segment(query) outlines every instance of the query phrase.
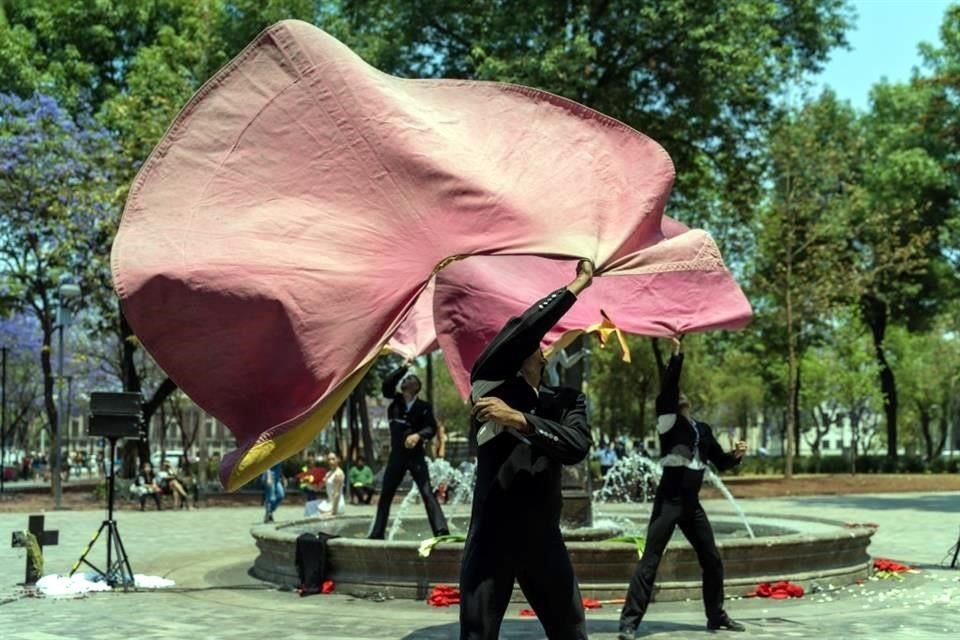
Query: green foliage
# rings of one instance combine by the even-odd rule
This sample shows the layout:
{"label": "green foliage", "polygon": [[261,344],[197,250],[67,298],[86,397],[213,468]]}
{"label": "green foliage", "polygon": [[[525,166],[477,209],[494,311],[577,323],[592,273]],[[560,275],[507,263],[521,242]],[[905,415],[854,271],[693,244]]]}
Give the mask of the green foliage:
{"label": "green foliage", "polygon": [[718,0],[662,0],[656,3],[615,0],[604,2],[414,0],[342,1],[343,12],[325,25],[373,64],[388,72],[413,77],[449,77],[512,82],[539,87],[584,103],[620,119],[664,144],[679,170],[673,212],[700,226],[705,224],[728,245],[749,244],[749,230],[742,225],[759,198],[764,159],[758,138],[777,113],[774,97],[788,81],[823,65],[831,48],[844,44],[844,32],[852,20],[842,0],[725,2]]}
{"label": "green foliage", "polygon": [[441,353],[434,356],[434,394],[435,412],[437,419],[444,424],[446,436],[457,435],[466,436],[469,430],[470,422],[470,405],[462,399],[454,384]]}
{"label": "green foliage", "polygon": [[[960,433],[955,334],[960,322],[960,217],[956,209],[960,168],[960,6],[947,11],[939,44],[922,46],[927,66],[909,84],[876,86],[869,113],[858,113],[829,93],[785,111],[776,101],[783,88],[824,63],[831,49],[842,44],[852,17],[842,0],[600,2],[403,0],[96,0],[0,0],[0,84],[21,98],[49,94],[78,129],[102,136],[98,143],[74,144],[48,120],[28,162],[4,168],[1,244],[11,251],[39,249],[40,260],[26,253],[4,267],[5,299],[22,299],[51,313],[50,287],[68,269],[82,276],[88,305],[99,309],[96,333],[117,332],[119,326],[107,258],[128,184],[185,102],[218,69],[268,25],[285,17],[312,21],[344,41],[373,66],[401,76],[470,78],[529,84],[575,99],[623,120],[664,144],[679,171],[671,213],[717,236],[736,272],[745,275],[757,316],[751,328],[739,334],[691,337],[684,343],[690,361],[682,382],[704,420],[724,429],[784,422],[799,388],[798,429],[809,438],[828,408],[831,418],[859,416],[865,436],[869,417],[883,409],[870,349],[886,350],[900,385],[905,436],[930,454],[949,423]],[[634,364],[623,364],[616,349],[591,345],[588,384],[592,426],[607,434],[649,435],[659,380],[650,339],[629,337]],[[465,433],[470,409],[460,398],[440,357],[435,365],[436,412],[450,433]],[[0,142],[29,136],[5,118],[0,121]],[[381,376],[396,362],[383,360],[367,380],[369,393],[378,393]],[[68,180],[49,173],[67,161],[75,163]],[[139,360],[140,376],[163,375]],[[860,303],[866,327],[848,310]]]}
{"label": "green foliage", "polygon": [[643,438],[654,421],[652,402],[659,388],[659,379],[650,339],[637,336],[626,336],[631,355],[631,363],[625,363],[616,344],[601,346],[598,340],[590,339],[584,345],[589,349],[587,394],[589,401],[589,418],[592,427],[609,436],[624,435]]}
{"label": "green foliage", "polygon": [[946,440],[949,430],[949,423],[960,424],[960,342],[955,330],[940,325],[925,333],[911,333],[897,326],[889,332],[887,342],[892,362],[900,377],[900,395],[904,418],[901,433],[921,450],[927,462],[935,460],[947,444]]}

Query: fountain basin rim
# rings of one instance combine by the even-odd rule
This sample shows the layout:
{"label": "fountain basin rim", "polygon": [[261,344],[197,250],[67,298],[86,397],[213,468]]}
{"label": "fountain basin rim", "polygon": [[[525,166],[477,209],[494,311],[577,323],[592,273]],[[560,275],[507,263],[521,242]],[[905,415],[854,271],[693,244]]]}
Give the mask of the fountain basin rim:
{"label": "fountain basin rim", "polygon": [[[751,513],[750,518],[822,524],[832,529],[827,531],[805,532],[799,531],[776,535],[717,539],[717,545],[724,547],[749,547],[771,544],[782,546],[794,543],[805,543],[813,540],[825,542],[860,537],[872,537],[876,528],[862,525],[849,526],[847,522],[824,518],[758,513]],[[278,524],[274,523],[254,525],[249,532],[254,538],[289,542],[293,541],[304,532],[302,528],[305,524],[318,531],[329,531],[327,525],[349,522],[369,522],[368,516],[345,516],[335,519],[301,519]],[[417,551],[424,540],[373,540],[363,537],[342,537],[330,539],[326,544],[337,547],[388,547],[393,549]],[[571,541],[565,543],[568,549],[576,550],[587,549],[625,549],[630,543],[597,541]],[[739,518],[736,513],[712,510],[711,516],[720,516],[725,520]],[[464,542],[447,542],[442,547],[449,549],[463,549]],[[671,542],[668,546],[685,546],[685,542]],[[302,527],[295,531],[284,531],[298,527]]]}

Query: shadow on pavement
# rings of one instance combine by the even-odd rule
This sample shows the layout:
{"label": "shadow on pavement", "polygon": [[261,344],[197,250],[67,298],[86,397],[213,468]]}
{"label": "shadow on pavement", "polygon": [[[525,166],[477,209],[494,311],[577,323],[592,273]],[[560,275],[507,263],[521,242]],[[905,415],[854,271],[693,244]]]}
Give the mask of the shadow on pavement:
{"label": "shadow on pavement", "polygon": [[[545,640],[545,634],[539,621],[532,620],[504,620],[499,637],[504,640]],[[418,630],[404,636],[400,640],[452,640],[459,637],[459,623],[449,623]],[[705,625],[698,625],[660,621],[644,622],[638,637],[640,638],[667,632],[701,632],[708,635]],[[615,637],[618,630],[618,622],[614,620],[588,620],[588,632],[593,639],[596,635],[596,640],[604,640]]]}
{"label": "shadow on pavement", "polygon": [[797,505],[808,506],[818,504],[831,507],[842,507],[869,510],[916,510],[957,514],[960,510],[960,493],[942,494],[914,496],[882,495],[814,496],[799,498],[793,500]]}

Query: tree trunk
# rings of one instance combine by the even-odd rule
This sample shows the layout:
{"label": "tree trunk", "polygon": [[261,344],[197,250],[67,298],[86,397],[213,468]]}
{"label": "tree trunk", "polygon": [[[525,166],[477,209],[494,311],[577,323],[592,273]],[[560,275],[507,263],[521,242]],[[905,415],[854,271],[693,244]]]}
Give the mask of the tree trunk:
{"label": "tree trunk", "polygon": [[888,311],[886,303],[871,296],[865,296],[861,302],[862,311],[865,322],[871,330],[877,361],[880,367],[879,373],[881,390],[884,400],[884,407],[886,422],[887,444],[887,457],[896,462],[898,455],[898,428],[897,421],[898,405],[895,376],[885,356],[884,342]]}
{"label": "tree trunk", "polygon": [[790,287],[791,267],[788,259],[787,268],[786,304],[785,306],[788,343],[788,380],[787,388],[788,402],[786,422],[786,448],[784,477],[788,480],[792,479],[795,453],[796,453],[797,413],[798,361],[796,345],[796,337],[794,332],[793,323],[792,293]]}
{"label": "tree trunk", "polygon": [[656,362],[660,386],[662,387],[663,383],[663,378],[665,374],[667,366],[659,346],[658,338],[651,338],[650,341],[652,351]]}
{"label": "tree trunk", "polygon": [[800,407],[800,397],[802,386],[802,357],[798,354],[796,360],[795,384],[793,401],[794,421],[795,446],[794,449],[795,455],[799,455],[801,449],[800,445],[803,430],[801,422],[802,415]]}
{"label": "tree trunk", "polygon": [[333,450],[339,457],[343,458],[342,443],[342,424],[347,403],[340,406],[335,415],[334,420],[334,443]]}
{"label": "tree trunk", "polygon": [[[162,462],[165,458],[166,450],[166,438],[167,424],[166,413],[162,404],[158,409],[160,426],[160,458]],[[144,423],[149,425],[149,422]]]}
{"label": "tree trunk", "polygon": [[197,426],[196,433],[198,445],[198,486],[201,493],[205,491],[209,482],[208,475],[208,454],[206,425],[202,424],[198,415],[196,421]]}
{"label": "tree trunk", "polygon": [[358,455],[359,451],[359,406],[360,400],[358,396],[359,389],[355,388],[351,393],[349,397],[348,423],[349,433],[349,442],[346,460],[344,462],[345,466],[352,466]]}
{"label": "tree trunk", "polygon": [[926,404],[916,401],[921,430],[924,439],[925,451],[925,459],[928,464],[932,461],[934,445],[931,430],[932,417]]}
{"label": "tree trunk", "polygon": [[856,475],[857,471],[857,462],[859,441],[860,419],[859,412],[851,412],[849,417],[850,421],[851,435],[851,475]]}
{"label": "tree trunk", "polygon": [[[48,427],[52,434],[50,452],[48,459],[51,478],[51,489],[56,501],[62,490],[62,481],[61,470],[62,466],[61,451],[61,435],[58,421],[59,417],[54,395],[55,380],[52,369],[51,352],[51,346],[53,330],[49,319],[43,319],[43,343],[41,351],[41,363],[44,385],[43,389],[44,407],[48,423]],[[59,508],[60,504],[55,504],[55,508]]]}
{"label": "tree trunk", "polygon": [[365,376],[358,386],[361,398],[359,415],[364,454],[368,464],[373,466],[377,461],[377,453],[374,447],[368,408],[367,403],[367,392],[368,384],[367,379]]}
{"label": "tree trunk", "polygon": [[950,396],[945,392],[941,405],[941,410],[939,422],[939,426],[940,430],[939,437],[934,449],[934,457],[940,457],[944,450],[947,440],[949,430],[948,421],[948,417],[950,406]]}
{"label": "tree trunk", "polygon": [[435,402],[434,395],[434,373],[433,352],[426,354],[427,361],[426,362],[426,391],[427,401],[433,406]]}
{"label": "tree trunk", "polygon": [[650,378],[645,376],[643,382],[638,388],[639,418],[640,437],[645,438],[649,429],[646,419],[646,414],[647,400],[649,392],[649,386]]}
{"label": "tree trunk", "polygon": [[[118,312],[120,326],[121,344],[121,375],[125,392],[142,393],[142,380],[136,365],[134,357],[137,349],[137,340],[121,308]],[[149,427],[151,419],[159,406],[177,389],[177,385],[167,376],[161,383],[149,399],[141,404],[143,423],[145,427],[137,444],[137,454],[140,466],[150,459],[149,434]]]}

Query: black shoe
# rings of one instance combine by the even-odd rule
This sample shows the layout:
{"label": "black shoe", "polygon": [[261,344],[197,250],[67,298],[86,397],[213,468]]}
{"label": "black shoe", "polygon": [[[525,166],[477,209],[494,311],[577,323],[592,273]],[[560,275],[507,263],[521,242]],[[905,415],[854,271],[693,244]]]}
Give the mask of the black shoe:
{"label": "black shoe", "polygon": [[708,621],[707,625],[707,629],[711,631],[722,630],[720,629],[731,631],[742,632],[746,630],[743,625],[733,620],[725,613],[721,617],[714,621]]}
{"label": "black shoe", "polygon": [[636,636],[636,632],[633,630],[625,630],[621,629],[617,636],[617,640],[635,640]]}
{"label": "black shoe", "polygon": [[444,528],[440,529],[436,532],[435,537],[446,536],[450,535],[450,533],[448,529]]}

